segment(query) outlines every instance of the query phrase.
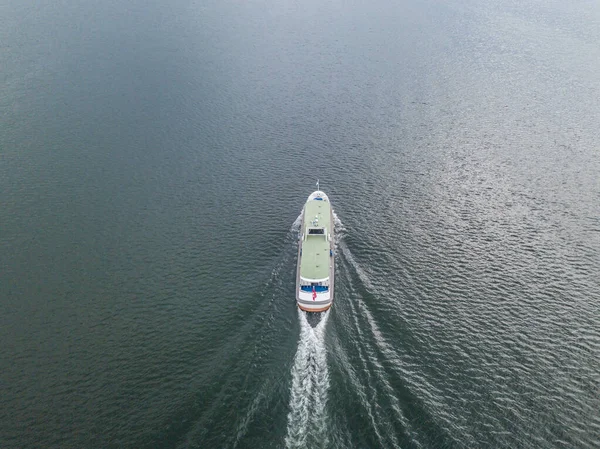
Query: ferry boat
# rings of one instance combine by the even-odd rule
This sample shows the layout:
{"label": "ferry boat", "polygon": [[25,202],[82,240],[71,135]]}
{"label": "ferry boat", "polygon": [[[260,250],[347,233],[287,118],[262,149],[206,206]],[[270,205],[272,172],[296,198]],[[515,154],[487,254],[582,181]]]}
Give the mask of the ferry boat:
{"label": "ferry boat", "polygon": [[309,196],[303,208],[299,238],[298,258],[296,282],[296,298],[299,309],[309,312],[320,312],[325,311],[331,307],[333,300],[334,278],[334,225],[333,212],[327,195],[319,189],[319,184],[317,180],[317,190]]}

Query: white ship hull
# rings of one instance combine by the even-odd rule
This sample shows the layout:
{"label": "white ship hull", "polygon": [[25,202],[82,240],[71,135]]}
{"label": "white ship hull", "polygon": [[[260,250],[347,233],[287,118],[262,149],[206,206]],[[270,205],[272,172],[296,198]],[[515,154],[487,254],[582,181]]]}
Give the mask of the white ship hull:
{"label": "white ship hull", "polygon": [[334,225],[333,210],[325,193],[318,190],[311,194],[303,208],[298,247],[298,260],[296,282],[296,300],[299,308],[308,312],[320,312],[328,310],[332,306],[334,291]]}

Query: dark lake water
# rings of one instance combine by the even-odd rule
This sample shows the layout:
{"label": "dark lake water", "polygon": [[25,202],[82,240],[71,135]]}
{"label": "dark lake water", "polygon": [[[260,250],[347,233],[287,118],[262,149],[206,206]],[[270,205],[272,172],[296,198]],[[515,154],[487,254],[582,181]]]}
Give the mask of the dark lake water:
{"label": "dark lake water", "polygon": [[[282,1],[0,0],[0,448],[593,448],[600,446],[600,5],[597,1],[385,0]],[[318,177],[337,214],[336,293],[334,308],[318,317],[298,313],[294,300],[298,216]]]}

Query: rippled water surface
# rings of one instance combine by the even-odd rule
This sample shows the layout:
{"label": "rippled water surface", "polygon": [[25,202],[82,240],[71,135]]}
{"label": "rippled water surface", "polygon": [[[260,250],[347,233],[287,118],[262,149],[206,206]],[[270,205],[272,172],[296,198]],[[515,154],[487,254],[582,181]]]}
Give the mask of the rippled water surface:
{"label": "rippled water surface", "polygon": [[[590,448],[600,446],[600,9],[598,2],[429,0],[301,2],[212,0],[159,2],[0,0],[0,448]],[[294,302],[298,216],[318,177],[337,213],[336,294],[334,308],[318,317],[298,312]]]}

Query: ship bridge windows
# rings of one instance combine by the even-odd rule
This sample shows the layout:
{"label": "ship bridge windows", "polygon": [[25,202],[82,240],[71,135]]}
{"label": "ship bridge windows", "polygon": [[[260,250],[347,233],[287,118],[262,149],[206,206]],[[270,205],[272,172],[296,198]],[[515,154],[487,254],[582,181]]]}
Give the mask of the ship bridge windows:
{"label": "ship bridge windows", "polygon": [[327,292],[329,289],[329,279],[318,281],[314,281],[302,279],[301,282],[300,290],[306,292]]}
{"label": "ship bridge windows", "polygon": [[325,292],[329,290],[329,287],[325,285],[313,285],[315,286],[307,285],[301,285],[301,290],[306,292],[310,292],[314,291],[318,293]]}
{"label": "ship bridge windows", "polygon": [[308,235],[324,235],[325,233],[325,229],[323,228],[309,228],[308,231]]}

